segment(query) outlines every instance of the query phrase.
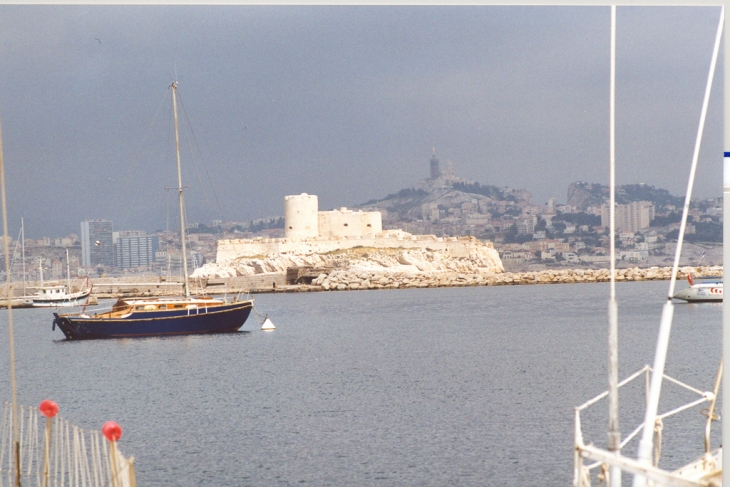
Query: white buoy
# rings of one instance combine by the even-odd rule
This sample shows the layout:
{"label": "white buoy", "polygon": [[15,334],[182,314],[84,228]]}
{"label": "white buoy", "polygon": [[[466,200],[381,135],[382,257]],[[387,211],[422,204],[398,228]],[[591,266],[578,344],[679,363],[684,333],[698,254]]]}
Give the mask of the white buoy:
{"label": "white buoy", "polygon": [[262,326],[261,330],[271,331],[275,329],[275,327],[271,320],[267,317],[263,323]]}

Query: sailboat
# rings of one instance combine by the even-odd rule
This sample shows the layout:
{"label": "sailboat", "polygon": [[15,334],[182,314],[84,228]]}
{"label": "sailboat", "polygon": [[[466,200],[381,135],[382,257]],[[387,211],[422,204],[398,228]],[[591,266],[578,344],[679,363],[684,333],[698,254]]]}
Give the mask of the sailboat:
{"label": "sailboat", "polygon": [[67,276],[67,282],[65,285],[57,283],[44,284],[43,277],[42,258],[39,262],[39,269],[41,285],[33,288],[37,290],[30,298],[33,307],[75,307],[83,305],[93,291],[87,276],[84,283],[78,291],[74,291],[70,277],[70,268],[68,250],[66,248]]}
{"label": "sailboat", "polygon": [[[664,374],[672,322],[674,291],[698,158],[711,87],[724,25],[724,7],[721,11],[706,88],[682,216],[669,291],[662,312],[653,366],[646,366],[619,383],[618,376],[618,309],[615,291],[615,162],[614,139],[616,8],[615,4],[611,9],[611,24],[610,177],[610,204],[611,287],[608,310],[609,331],[608,346],[608,390],[575,408],[573,487],[587,487],[591,485],[591,478],[594,474],[601,484],[612,487],[621,487],[622,473],[633,475],[633,487],[659,486],[694,487],[722,486],[723,449],[711,447],[711,423],[718,419],[715,409],[722,379],[722,359],[711,391],[703,391]],[[697,434],[698,441],[704,435],[704,454],[679,468],[671,470],[660,468],[661,434],[664,419],[699,405],[707,405],[703,413],[707,417],[703,435]],[[619,419],[618,395],[620,387],[645,377],[646,397],[643,422],[624,437],[619,433]],[[606,448],[602,448],[584,440],[581,414],[604,398],[608,398],[608,439]],[[659,413],[659,401],[663,381],[668,381],[697,395],[695,400],[663,413]],[[630,458],[621,452],[635,437],[640,437],[637,458]],[[730,153],[725,152],[725,208],[728,202],[728,160]],[[730,244],[726,235],[725,248]]]}
{"label": "sailboat", "polygon": [[237,331],[245,322],[253,309],[253,300],[235,297],[231,300],[208,297],[190,297],[185,231],[184,204],[179,142],[177,107],[177,82],[173,82],[171,86],[174,120],[177,163],[178,188],[184,277],[183,286],[185,296],[177,298],[159,297],[121,298],[112,306],[111,310],[88,314],[83,310],[77,313],[61,314],[54,312],[53,331],[57,325],[69,340],[199,334],[223,333]]}

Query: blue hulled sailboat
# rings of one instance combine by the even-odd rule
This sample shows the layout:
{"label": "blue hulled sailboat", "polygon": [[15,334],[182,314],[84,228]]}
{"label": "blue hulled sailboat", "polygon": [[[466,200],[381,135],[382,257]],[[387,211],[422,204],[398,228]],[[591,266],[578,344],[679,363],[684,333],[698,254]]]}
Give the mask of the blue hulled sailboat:
{"label": "blue hulled sailboat", "polygon": [[173,82],[171,86],[174,116],[181,232],[184,278],[183,284],[185,296],[177,298],[121,298],[113,306],[111,310],[90,315],[84,312],[63,314],[54,313],[53,330],[57,325],[68,339],[89,339],[222,333],[236,331],[245,323],[253,307],[253,299],[240,300],[235,297],[232,301],[208,297],[191,297],[188,284],[187,254],[186,249],[183,191],[180,158],[177,110],[177,83]]}

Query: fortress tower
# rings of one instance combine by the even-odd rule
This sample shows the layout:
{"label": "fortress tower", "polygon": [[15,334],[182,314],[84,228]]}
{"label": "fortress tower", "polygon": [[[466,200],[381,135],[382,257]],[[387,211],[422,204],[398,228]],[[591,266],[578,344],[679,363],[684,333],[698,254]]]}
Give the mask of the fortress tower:
{"label": "fortress tower", "polygon": [[285,196],[284,200],[285,220],[285,238],[297,239],[311,237],[315,237],[319,236],[318,201],[317,195],[310,195],[303,193],[300,195],[295,195]]}

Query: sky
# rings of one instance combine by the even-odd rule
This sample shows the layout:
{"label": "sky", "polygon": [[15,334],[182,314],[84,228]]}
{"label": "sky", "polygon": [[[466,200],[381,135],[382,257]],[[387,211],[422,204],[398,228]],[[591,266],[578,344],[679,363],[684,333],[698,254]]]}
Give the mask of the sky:
{"label": "sky", "polygon": [[[283,196],[305,192],[319,196],[320,210],[352,206],[414,186],[427,177],[433,148],[443,165],[450,160],[457,175],[480,183],[530,190],[537,205],[552,197],[563,203],[571,181],[609,182],[609,73],[610,11],[608,7],[376,6],[76,6],[0,5],[0,108],[11,233],[16,236],[23,216],[27,238],[59,237],[78,232],[82,219],[112,219],[115,230],[179,229],[170,83],[179,82],[182,166],[188,220],[209,224],[214,219],[241,221],[283,215]],[[617,15],[616,171],[618,184],[647,183],[684,196],[719,15],[719,7],[619,7]],[[701,198],[722,196],[722,59],[720,55],[707,119],[694,195]]]}

